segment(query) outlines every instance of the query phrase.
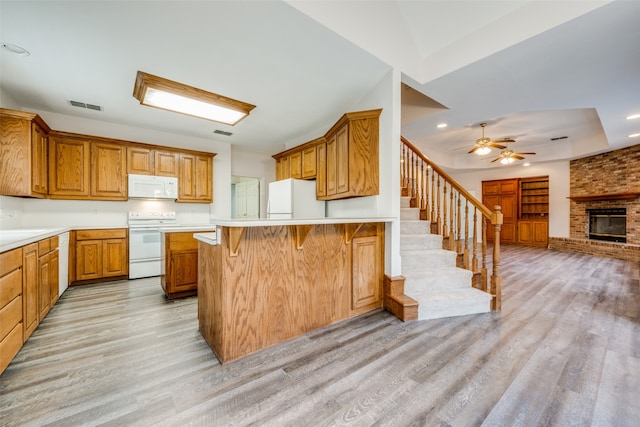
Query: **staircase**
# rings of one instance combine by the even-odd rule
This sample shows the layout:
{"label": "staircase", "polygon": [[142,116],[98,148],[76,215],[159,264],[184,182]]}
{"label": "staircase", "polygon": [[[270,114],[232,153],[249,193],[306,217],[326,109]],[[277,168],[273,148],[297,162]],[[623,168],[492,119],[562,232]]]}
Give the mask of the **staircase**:
{"label": "staircase", "polygon": [[431,319],[490,312],[492,295],[472,287],[473,271],[456,267],[458,255],[455,251],[443,250],[443,237],[438,234],[432,234],[430,221],[420,220],[420,207],[410,207],[412,197],[405,196],[401,197],[400,250],[402,261],[402,274],[404,278],[404,295],[413,299],[418,303],[417,320]]}

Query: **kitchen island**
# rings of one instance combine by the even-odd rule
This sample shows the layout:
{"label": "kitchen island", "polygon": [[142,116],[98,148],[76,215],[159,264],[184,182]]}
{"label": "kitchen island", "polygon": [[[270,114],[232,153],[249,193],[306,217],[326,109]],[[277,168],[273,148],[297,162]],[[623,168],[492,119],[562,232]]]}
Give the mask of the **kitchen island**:
{"label": "kitchen island", "polygon": [[384,244],[385,222],[390,222],[394,218],[321,218],[292,220],[213,220],[217,227],[217,233],[198,233],[193,236],[199,240],[198,255],[198,308],[199,328],[203,336],[221,362],[227,362],[316,329],[382,307],[382,290],[384,275]]}

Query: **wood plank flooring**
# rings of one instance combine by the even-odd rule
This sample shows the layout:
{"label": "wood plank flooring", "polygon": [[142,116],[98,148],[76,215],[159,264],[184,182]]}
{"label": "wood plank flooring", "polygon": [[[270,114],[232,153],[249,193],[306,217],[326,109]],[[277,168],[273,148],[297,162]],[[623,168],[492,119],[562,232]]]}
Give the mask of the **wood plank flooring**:
{"label": "wood plank flooring", "polygon": [[323,426],[327,425],[380,426],[640,426],[640,267],[630,262],[516,246],[503,246],[503,312],[403,323],[382,310],[311,333],[221,366],[198,332],[196,298],[166,301],[157,278],[69,288],[0,378],[0,424],[4,426],[190,425],[199,426]]}

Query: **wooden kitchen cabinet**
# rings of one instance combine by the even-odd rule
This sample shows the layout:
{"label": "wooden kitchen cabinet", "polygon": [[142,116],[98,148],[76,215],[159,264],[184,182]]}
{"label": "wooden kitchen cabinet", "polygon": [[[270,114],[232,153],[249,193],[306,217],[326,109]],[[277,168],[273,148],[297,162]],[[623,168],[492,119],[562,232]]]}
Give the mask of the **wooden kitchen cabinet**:
{"label": "wooden kitchen cabinet", "polygon": [[327,194],[327,142],[322,142],[316,146],[316,156],[317,160],[316,175],[316,199],[323,199]]}
{"label": "wooden kitchen cabinet", "polygon": [[49,143],[49,197],[65,199],[88,199],[90,195],[90,142],[85,136],[67,134],[54,131],[50,134]]}
{"label": "wooden kitchen cabinet", "polygon": [[289,159],[290,173],[290,177],[296,179],[302,179],[302,151],[297,151],[290,154]]}
{"label": "wooden kitchen cabinet", "polygon": [[24,322],[23,326],[24,342],[28,339],[39,324],[39,300],[38,296],[39,288],[39,283],[38,279],[39,275],[39,265],[38,242],[23,246],[23,257],[22,261],[23,269],[23,308]]}
{"label": "wooden kitchen cabinet", "polygon": [[90,179],[91,187],[90,195],[92,199],[117,200],[127,200],[126,147],[120,144],[100,142],[91,142],[91,165],[90,169],[91,173]]}
{"label": "wooden kitchen cabinet", "polygon": [[367,224],[358,231],[358,236],[353,238],[352,243],[352,299],[352,312],[355,314],[368,311],[382,304],[382,286],[384,275],[384,260],[381,256],[384,252],[381,246],[384,244],[382,236],[384,232],[384,228],[378,224]]}
{"label": "wooden kitchen cabinet", "polygon": [[330,200],[375,195],[379,194],[379,119],[382,109],[344,114],[324,136],[272,156],[276,162],[276,180],[289,178],[316,179],[316,198],[320,200]]}
{"label": "wooden kitchen cabinet", "polygon": [[71,281],[73,285],[99,281],[116,280],[128,276],[128,246],[127,229],[97,229],[93,230],[80,230],[74,231],[71,241],[74,242],[74,256],[72,260],[75,265],[75,274]]}
{"label": "wooden kitchen cabinet", "polygon": [[178,153],[175,152],[153,149],[141,146],[127,146],[127,173],[149,175],[178,177]]}
{"label": "wooden kitchen cabinet", "polygon": [[38,241],[38,321],[41,322],[45,317],[58,299],[59,274],[58,236],[49,238]]}
{"label": "wooden kitchen cabinet", "polygon": [[213,171],[213,166],[212,155],[204,155],[180,153],[179,157],[178,172],[178,202],[186,202],[209,203],[213,201],[212,181]]}
{"label": "wooden kitchen cabinet", "polygon": [[17,248],[0,254],[0,373],[2,373],[23,345],[23,309],[22,294],[23,296],[22,248]]}
{"label": "wooden kitchen cabinet", "polygon": [[48,193],[48,134],[51,130],[44,121],[36,114],[4,109],[0,109],[0,139],[2,143],[2,149],[0,153],[0,195],[45,198]]}
{"label": "wooden kitchen cabinet", "polygon": [[176,232],[174,233],[164,233],[165,238],[162,249],[162,261],[164,264],[163,274],[161,276],[161,285],[167,297],[172,298],[197,295],[198,271],[198,242],[193,236],[194,232]]}

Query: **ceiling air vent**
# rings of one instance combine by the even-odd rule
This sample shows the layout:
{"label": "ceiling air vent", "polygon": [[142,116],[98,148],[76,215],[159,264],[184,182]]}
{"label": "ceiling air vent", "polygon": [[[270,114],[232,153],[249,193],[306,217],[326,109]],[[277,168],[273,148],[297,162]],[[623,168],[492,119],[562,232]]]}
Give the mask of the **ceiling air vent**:
{"label": "ceiling air vent", "polygon": [[75,107],[93,110],[98,111],[102,111],[103,109],[102,107],[98,105],[85,103],[77,101],[69,100],[68,101],[70,105]]}
{"label": "ceiling air vent", "polygon": [[216,131],[215,129],[213,133],[218,134],[220,134],[226,136],[230,136],[234,133],[230,132],[221,130],[217,129]]}

